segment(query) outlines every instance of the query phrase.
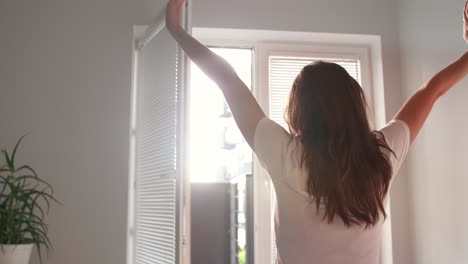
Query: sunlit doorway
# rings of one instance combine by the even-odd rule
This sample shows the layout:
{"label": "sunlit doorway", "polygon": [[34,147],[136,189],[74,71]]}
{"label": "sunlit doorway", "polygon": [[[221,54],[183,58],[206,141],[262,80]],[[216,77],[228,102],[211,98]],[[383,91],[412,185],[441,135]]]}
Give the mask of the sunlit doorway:
{"label": "sunlit doorway", "polygon": [[[242,136],[225,101],[222,93],[214,82],[209,79],[196,65],[192,64],[190,85],[191,89],[189,103],[190,121],[189,144],[189,174],[191,182],[191,263],[216,264],[220,263],[241,264],[253,264],[253,239],[249,239],[252,234],[252,151]],[[252,83],[252,49],[211,48],[211,50],[227,60],[233,67],[242,81],[251,89]]]}

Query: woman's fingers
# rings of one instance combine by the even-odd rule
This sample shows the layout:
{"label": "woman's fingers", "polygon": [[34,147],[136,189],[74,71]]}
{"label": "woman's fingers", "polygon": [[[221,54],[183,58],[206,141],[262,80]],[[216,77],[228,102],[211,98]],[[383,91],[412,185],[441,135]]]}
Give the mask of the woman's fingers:
{"label": "woman's fingers", "polygon": [[464,11],[464,21],[467,22],[468,22],[468,1],[465,2]]}
{"label": "woman's fingers", "polygon": [[174,11],[180,11],[181,8],[184,2],[184,0],[169,0],[168,7]]}
{"label": "woman's fingers", "polygon": [[464,6],[463,17],[463,35],[464,39],[468,44],[468,1],[466,1]]}
{"label": "woman's fingers", "polygon": [[185,0],[172,0],[170,1],[174,1],[175,6],[179,9],[180,9],[180,8],[183,4]]}
{"label": "woman's fingers", "polygon": [[465,22],[468,22],[468,1],[465,2],[464,12],[464,16]]}
{"label": "woman's fingers", "polygon": [[169,30],[173,29],[179,26],[180,22],[180,18],[181,8],[184,2],[184,0],[169,0],[166,9],[166,26],[167,26]]}

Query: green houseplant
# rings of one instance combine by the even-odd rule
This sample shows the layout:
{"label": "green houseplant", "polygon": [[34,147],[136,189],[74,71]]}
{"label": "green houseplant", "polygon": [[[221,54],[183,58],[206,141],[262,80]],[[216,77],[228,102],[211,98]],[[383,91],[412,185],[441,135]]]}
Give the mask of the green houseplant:
{"label": "green houseplant", "polygon": [[19,139],[11,153],[6,150],[1,150],[0,168],[0,262],[7,264],[28,264],[32,248],[35,247],[39,255],[40,262],[42,263],[42,249],[45,248],[48,252],[51,247],[51,243],[48,237],[48,228],[44,218],[48,213],[51,202],[59,203],[53,196],[53,189],[48,183],[38,177],[36,173],[30,166],[26,165],[17,166],[15,158],[16,153],[20,144],[24,136]]}

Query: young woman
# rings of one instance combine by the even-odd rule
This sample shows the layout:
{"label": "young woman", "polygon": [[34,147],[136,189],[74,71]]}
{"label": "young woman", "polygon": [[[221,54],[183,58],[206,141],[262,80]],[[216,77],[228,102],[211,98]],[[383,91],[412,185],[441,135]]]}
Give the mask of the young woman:
{"label": "young woman", "polygon": [[[290,132],[268,119],[247,87],[239,78],[229,64],[185,32],[179,24],[179,16],[183,0],[170,0],[167,8],[166,25],[170,32],[186,53],[221,89],[230,107],[239,128],[273,181],[277,197],[275,224],[278,254],[277,263],[295,264],[318,263],[344,263],[375,264],[379,262],[379,250],[382,226],[386,216],[385,207],[387,195],[392,181],[407,153],[410,145],[418,133],[437,99],[468,74],[468,52],[437,74],[408,100],[391,122],[379,131],[372,131],[367,117],[365,97],[359,84],[341,67],[336,64],[325,62],[316,62],[304,67],[293,83],[285,116]],[[465,4],[464,17],[467,22],[468,9]],[[465,22],[465,37],[468,27]]]}

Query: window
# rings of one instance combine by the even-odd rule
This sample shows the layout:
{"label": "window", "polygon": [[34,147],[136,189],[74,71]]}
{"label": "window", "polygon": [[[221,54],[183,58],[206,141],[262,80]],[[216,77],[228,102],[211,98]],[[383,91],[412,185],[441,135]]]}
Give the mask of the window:
{"label": "window", "polygon": [[[385,122],[385,107],[383,93],[383,85],[381,49],[380,37],[367,35],[353,35],[318,33],[253,30],[219,29],[193,28],[193,35],[207,45],[243,48],[251,48],[255,56],[253,62],[254,68],[253,85],[252,90],[266,114],[275,121],[284,126],[283,111],[294,79],[302,67],[315,60],[323,60],[332,61],[341,65],[360,83],[364,90],[372,113],[375,119],[374,126],[382,126]],[[253,179],[254,227],[254,263],[274,263],[276,258],[273,227],[274,193],[269,177],[254,159]],[[391,256],[391,250],[390,221],[385,227],[382,245],[382,255]]]}
{"label": "window", "polygon": [[[137,58],[135,77],[134,114],[132,121],[130,180],[128,263],[190,263],[189,253],[191,248],[190,215],[190,184],[220,183],[228,184],[230,209],[228,223],[229,242],[231,263],[243,263],[243,248],[253,247],[254,254],[247,255],[247,264],[274,263],[276,256],[273,227],[273,212],[274,190],[267,174],[252,157],[252,153],[243,139],[220,92],[195,66],[192,70],[191,79],[185,79],[185,67],[187,63],[163,26],[136,52]],[[303,66],[317,59],[332,61],[342,65],[363,86],[378,126],[384,125],[385,119],[380,41],[378,36],[326,34],[253,30],[209,29],[193,28],[193,35],[207,45],[216,46],[213,50],[230,61],[243,81],[251,87],[252,91],[267,115],[284,126],[283,111],[294,78]],[[391,256],[390,221],[386,223],[382,245],[382,256]],[[204,89],[199,94],[193,86],[186,101],[183,87],[186,81]],[[185,119],[185,112],[189,112],[189,121]],[[186,129],[187,121],[189,126],[189,135]],[[249,233],[248,227],[255,229]]]}

